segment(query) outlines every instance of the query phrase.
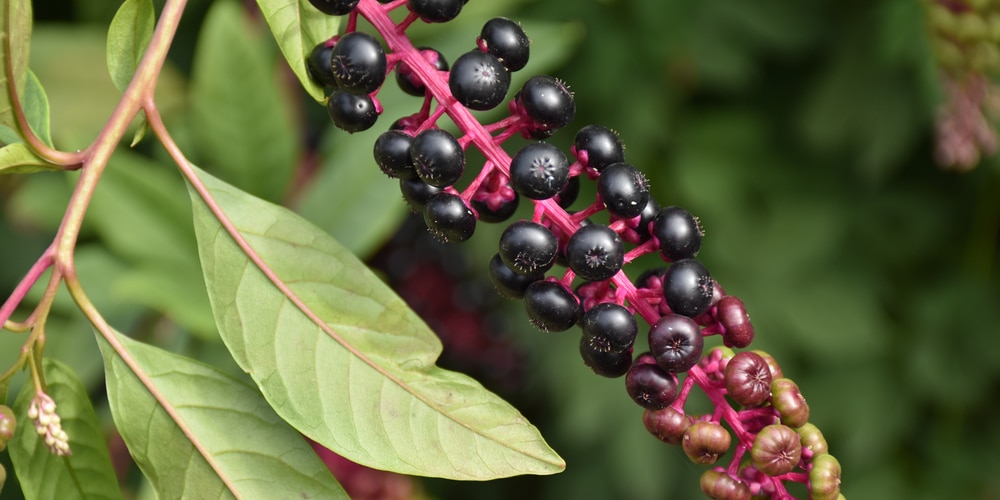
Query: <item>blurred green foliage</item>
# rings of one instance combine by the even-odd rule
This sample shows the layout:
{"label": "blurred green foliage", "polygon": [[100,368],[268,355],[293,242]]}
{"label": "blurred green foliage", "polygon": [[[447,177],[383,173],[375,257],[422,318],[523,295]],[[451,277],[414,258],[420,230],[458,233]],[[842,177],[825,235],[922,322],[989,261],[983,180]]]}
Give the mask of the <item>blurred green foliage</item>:
{"label": "blurred green foliage", "polygon": [[[413,27],[416,42],[432,44],[452,60],[471,45],[485,19],[498,14],[522,21],[533,42],[533,60],[519,78],[544,71],[569,82],[577,97],[577,118],[551,141],[567,149],[577,127],[598,122],[618,130],[627,146],[626,158],[646,172],[659,202],[684,206],[700,217],[708,232],[700,257],[728,292],[744,299],[759,333],[754,346],[771,352],[800,386],[842,467],[847,498],[1000,498],[1000,426],[994,424],[1000,387],[1000,275],[996,265],[1000,232],[1000,162],[989,158],[969,174],[946,173],[933,163],[933,119],[939,91],[921,3],[906,0],[847,1],[709,0],[472,1],[453,24]],[[329,127],[325,112],[287,81],[258,81],[280,62],[253,14],[240,38],[238,50],[224,51],[228,37],[198,38],[210,1],[191,0],[158,93],[172,130],[192,158],[258,195],[287,202],[365,257],[389,238],[406,213],[395,182],[383,178],[369,158],[377,132],[420,105],[389,85],[381,97],[387,111],[373,131],[350,136]],[[647,434],[621,380],[599,379],[581,364],[575,334],[542,335],[528,327],[518,303],[508,309],[519,329],[515,340],[530,354],[523,388],[502,395],[518,405],[568,463],[566,473],[549,477],[521,477],[486,483],[422,482],[427,494],[440,498],[695,498],[702,468]],[[199,280],[184,186],[150,139],[116,157],[94,202],[77,257],[83,284],[113,325],[153,343],[235,370],[215,338]],[[110,113],[118,94],[104,68],[104,35],[116,5],[82,0],[35,1],[36,24],[31,63],[50,99],[55,146],[72,150],[87,144]],[[74,176],[39,174],[0,177],[0,295],[6,296],[55,231]],[[66,298],[54,308],[48,353],[72,366],[99,399],[103,391],[99,359],[89,328]],[[258,138],[269,124],[289,122],[271,153],[316,169],[308,184],[269,177],[291,165],[272,165],[244,151],[227,152],[242,127]],[[480,225],[476,238],[460,248],[472,265],[484,270],[501,228]],[[258,79],[233,79],[203,57],[250,58]],[[199,101],[207,99],[233,113],[190,122]],[[11,360],[21,339],[0,334],[0,364]],[[625,270],[636,274],[657,261],[645,258]],[[17,493],[10,473],[4,498]],[[248,98],[259,108],[238,108]]]}

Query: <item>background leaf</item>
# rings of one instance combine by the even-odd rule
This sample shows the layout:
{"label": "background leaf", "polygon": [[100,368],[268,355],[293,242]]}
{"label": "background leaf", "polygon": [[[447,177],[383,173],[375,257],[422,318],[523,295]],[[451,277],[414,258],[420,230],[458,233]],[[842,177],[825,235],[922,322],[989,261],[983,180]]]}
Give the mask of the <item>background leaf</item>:
{"label": "background leaf", "polygon": [[46,357],[42,362],[47,394],[55,401],[62,425],[69,437],[72,454],[66,457],[59,457],[50,453],[27,415],[30,402],[35,395],[34,385],[30,382],[23,385],[14,406],[19,424],[15,438],[10,444],[9,450],[26,499],[82,498],[93,499],[120,499],[122,496],[101,427],[86,390],[74,372],[68,366]]}
{"label": "background leaf", "polygon": [[152,0],[126,0],[120,7],[111,23],[108,31],[107,46],[107,63],[112,80],[117,88],[123,92],[130,83],[152,35],[155,24],[155,15]]}
{"label": "background leaf", "polygon": [[324,232],[288,210],[254,198],[202,172],[199,176],[232,223],[286,289],[278,289],[231,238],[192,187],[195,224],[205,277],[220,333],[240,366],[249,373],[273,407],[282,417],[309,437],[350,460],[376,468],[404,473],[466,479],[487,479],[528,473],[547,474],[561,471],[564,464],[518,411],[469,377],[434,366],[442,345],[421,319],[360,262]]}
{"label": "background leaf", "polygon": [[[109,400],[116,424],[132,455],[156,490],[160,498],[213,498],[233,496],[247,498],[348,498],[304,439],[280,419],[253,388],[210,367],[181,356],[137,342],[114,332],[152,386],[144,385],[122,357],[101,337],[100,342],[105,361]],[[179,416],[182,422],[174,422],[152,391],[161,395]],[[203,456],[193,440],[209,453]],[[182,431],[181,424],[190,431],[190,435]]]}
{"label": "background leaf", "polygon": [[329,39],[338,33],[340,18],[321,13],[306,0],[257,0],[258,5],[284,57],[302,85],[313,99],[320,102],[325,99],[324,89],[309,78],[306,63],[308,55],[316,45]]}
{"label": "background leaf", "polygon": [[17,127],[13,112],[12,103],[6,69],[8,64],[12,65],[17,94],[22,97],[27,77],[32,25],[32,5],[30,0],[7,0],[0,7],[0,31],[2,35],[0,47],[0,83],[2,87],[0,94],[0,124],[16,129]]}

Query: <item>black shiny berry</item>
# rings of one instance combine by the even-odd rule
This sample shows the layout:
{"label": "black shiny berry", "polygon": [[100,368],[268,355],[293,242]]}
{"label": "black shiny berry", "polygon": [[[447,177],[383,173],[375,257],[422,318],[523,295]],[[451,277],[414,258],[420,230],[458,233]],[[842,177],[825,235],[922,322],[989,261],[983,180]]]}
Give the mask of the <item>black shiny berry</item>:
{"label": "black shiny berry", "polygon": [[485,46],[488,52],[498,58],[510,72],[521,70],[528,62],[530,50],[528,38],[519,24],[507,18],[497,17],[484,24],[479,38]]}
{"label": "black shiny berry", "polygon": [[673,261],[695,256],[699,251],[703,233],[698,220],[685,209],[677,206],[670,206],[662,209],[654,219],[651,227],[652,233],[658,240],[661,254],[666,261]]}
{"label": "black shiny berry", "polygon": [[510,73],[494,55],[475,49],[462,55],[455,62],[448,76],[449,87],[454,97],[467,108],[475,110],[489,110],[502,103],[509,89],[510,81]]}
{"label": "black shiny berry", "polygon": [[610,213],[619,217],[629,219],[638,216],[646,206],[650,196],[648,182],[645,176],[633,166],[627,163],[619,162],[610,165],[603,169],[597,181],[597,188],[603,202]]}
{"label": "black shiny berry", "polygon": [[499,243],[499,254],[507,266],[521,274],[529,274],[543,273],[553,266],[558,248],[558,241],[551,231],[543,225],[529,221],[518,221],[507,227],[501,235]]}
{"label": "black shiny berry", "polygon": [[666,372],[656,364],[647,364],[643,363],[633,365],[628,372],[626,378],[626,388],[628,393],[637,404],[649,410],[659,410],[667,407],[677,399],[677,379],[674,374]]}
{"label": "black shiny berry", "polygon": [[412,178],[405,178],[400,180],[400,189],[404,199],[409,207],[412,213],[422,214],[427,201],[433,195],[443,191],[441,188],[431,186],[425,183],[417,177]]}
{"label": "black shiny berry", "polygon": [[[426,87],[414,72],[412,68],[404,61],[400,61],[395,68],[396,81],[399,87],[406,93],[414,96],[423,97],[426,93]],[[441,53],[435,49],[428,47],[420,47],[418,49],[422,57],[439,71],[447,71],[449,67],[447,61]]]}
{"label": "black shiny berry", "polygon": [[310,78],[315,82],[320,85],[331,88],[336,88],[337,84],[336,80],[332,72],[331,61],[333,46],[323,42],[313,48],[307,60],[307,72]]}
{"label": "black shiny berry", "polygon": [[620,351],[605,351],[598,348],[585,337],[581,337],[579,348],[581,356],[585,365],[589,367],[595,374],[610,378],[616,378],[626,374],[632,363],[631,349]]}
{"label": "black shiny berry", "polygon": [[331,54],[331,70],[340,88],[355,94],[368,94],[378,89],[384,81],[386,74],[387,62],[385,53],[379,41],[372,36],[362,32],[350,32],[341,37],[336,43]]}
{"label": "black shiny berry", "polygon": [[624,307],[614,303],[600,303],[585,312],[581,320],[581,327],[584,339],[597,350],[604,351],[631,351],[638,332],[638,326],[633,314]]}
{"label": "black shiny berry", "polygon": [[474,197],[471,202],[473,208],[477,211],[480,221],[488,223],[497,223],[506,221],[512,216],[519,206],[519,197],[515,191],[513,198],[501,202],[495,208],[490,206],[488,202],[478,199]]}
{"label": "black shiny berry", "polygon": [[513,157],[510,164],[510,178],[512,187],[521,195],[529,199],[540,200],[551,198],[562,191],[567,185],[569,181],[569,163],[566,157],[557,147],[545,142],[535,142],[522,147]]}
{"label": "black shiny berry", "polygon": [[554,332],[567,330],[575,325],[580,315],[580,305],[576,296],[568,289],[556,281],[541,280],[533,283],[526,288],[524,295],[524,305],[530,321],[535,327],[545,332]]}
{"label": "black shiny berry", "polygon": [[513,299],[519,299],[523,297],[526,289],[532,283],[544,279],[544,273],[539,273],[528,275],[519,273],[508,267],[503,261],[499,254],[495,254],[489,264],[489,272],[491,280],[499,294],[505,297]]}
{"label": "black shiny berry", "polygon": [[673,263],[668,269],[664,276],[663,282],[664,296],[669,307],[675,313],[694,318],[706,312],[710,308],[713,295],[713,281],[707,269],[697,259],[683,259]]}
{"label": "black shiny berry", "polygon": [[375,161],[383,173],[392,178],[412,178],[417,176],[413,166],[410,149],[413,141],[413,137],[401,131],[390,130],[382,134],[376,139],[373,150]]}
{"label": "black shiny berry", "polygon": [[580,189],[580,183],[579,176],[573,176],[575,177],[570,177],[565,188],[557,194],[555,198],[560,207],[564,209],[567,209],[575,202],[579,195]]}
{"label": "black shiny berry", "polygon": [[645,206],[639,215],[639,220],[634,230],[638,238],[634,243],[642,243],[651,239],[651,234],[649,230],[650,224],[655,218],[659,212],[661,208],[658,202],[651,196],[650,196]]}
{"label": "black shiny berry", "polygon": [[609,165],[619,162],[624,162],[624,148],[616,132],[604,126],[591,124],[582,128],[576,133],[574,144],[578,154],[583,151],[587,151],[587,166],[600,172]]}
{"label": "black shiny berry", "polygon": [[427,201],[424,207],[424,220],[431,234],[440,241],[447,243],[464,241],[470,238],[474,233],[476,220],[473,213],[457,195],[445,192],[440,192],[431,196]]}
{"label": "black shiny berry", "polygon": [[375,104],[370,96],[364,94],[358,95],[339,89],[331,93],[327,106],[328,112],[335,125],[339,128],[351,133],[367,130],[376,122],[378,115]]}
{"label": "black shiny berry", "polygon": [[701,356],[705,344],[698,325],[691,318],[675,314],[669,314],[661,317],[650,330],[648,338],[650,350],[660,367],[669,372],[677,373],[686,371],[696,364]]}
{"label": "black shiny berry", "polygon": [[547,131],[554,131],[567,125],[573,118],[576,110],[573,95],[565,84],[553,77],[546,75],[540,75],[531,78],[524,84],[518,94],[517,100],[523,110],[532,122],[533,127]]}
{"label": "black shiny berry", "polygon": [[359,2],[359,0],[309,0],[310,4],[325,14],[338,16],[347,14],[355,8]]}
{"label": "black shiny berry", "polygon": [[590,281],[603,281],[611,278],[620,270],[624,262],[624,245],[619,235],[607,226],[596,224],[592,224],[579,228],[569,240],[566,247],[566,255],[570,268],[581,278]]}
{"label": "black shiny berry", "polygon": [[449,21],[455,18],[460,12],[465,2],[461,0],[407,0],[406,4],[409,10],[414,13],[423,21],[429,23],[440,23]]}
{"label": "black shiny berry", "polygon": [[460,144],[452,134],[444,130],[438,129],[429,129],[420,133],[414,138],[410,149],[412,162],[417,175],[427,184],[438,187],[446,187],[451,185],[461,178],[465,167],[465,156]]}

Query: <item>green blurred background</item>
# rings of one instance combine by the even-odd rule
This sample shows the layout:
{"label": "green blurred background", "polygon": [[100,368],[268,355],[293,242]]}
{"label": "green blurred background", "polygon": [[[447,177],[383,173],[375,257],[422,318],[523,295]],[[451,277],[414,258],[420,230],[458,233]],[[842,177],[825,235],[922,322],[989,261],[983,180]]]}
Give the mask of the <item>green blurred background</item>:
{"label": "green blurred background", "polygon": [[[758,333],[754,346],[772,353],[801,388],[843,469],[843,490],[849,499],[1000,499],[1000,404],[1000,278],[995,265],[1000,224],[1000,164],[992,157],[964,174],[934,164],[934,117],[942,95],[924,3],[915,1],[643,0],[473,0],[452,24],[413,27],[414,41],[435,46],[451,61],[472,47],[482,23],[496,14],[520,20],[533,42],[531,64],[515,77],[515,84],[536,73],[550,73],[570,83],[578,101],[576,120],[550,140],[568,151],[576,128],[601,122],[621,132],[628,160],[645,171],[660,204],[681,204],[700,217],[708,232],[700,256],[726,290],[746,302]],[[596,377],[579,361],[576,333],[542,335],[528,326],[519,304],[492,298],[484,273],[502,227],[480,226],[469,243],[445,248],[404,239],[394,245],[417,249],[400,263],[381,249],[407,217],[396,183],[381,176],[370,158],[373,139],[394,120],[417,110],[419,103],[388,84],[380,96],[387,110],[373,130],[351,136],[331,128],[322,106],[308,100],[287,74],[252,3],[192,0],[157,93],[172,130],[193,160],[262,197],[289,204],[383,269],[389,280],[406,278],[391,266],[413,269],[447,254],[449,278],[464,297],[479,297],[470,308],[485,333],[516,359],[517,367],[489,371],[495,353],[446,351],[447,363],[472,372],[520,408],[569,464],[564,474],[469,484],[421,479],[416,489],[434,498],[616,499],[697,498],[700,467],[646,433],[621,381]],[[114,326],[149,341],[236,371],[214,333],[197,265],[184,186],[150,138],[116,157],[90,211],[78,257],[82,282]],[[104,36],[117,4],[82,0],[37,0],[31,64],[51,98],[53,140],[65,150],[90,143],[118,99],[104,64]],[[51,239],[71,188],[72,176],[0,177],[0,291],[5,297]],[[103,392],[100,363],[90,330],[66,299],[56,306],[48,352],[76,368],[100,402]],[[0,334],[0,362],[9,363],[19,339]],[[633,276],[657,262],[646,258],[625,269]],[[134,470],[127,480],[135,492],[143,489]],[[268,144],[269,159],[252,152],[261,142]],[[17,498],[16,486],[9,482],[2,498]]]}

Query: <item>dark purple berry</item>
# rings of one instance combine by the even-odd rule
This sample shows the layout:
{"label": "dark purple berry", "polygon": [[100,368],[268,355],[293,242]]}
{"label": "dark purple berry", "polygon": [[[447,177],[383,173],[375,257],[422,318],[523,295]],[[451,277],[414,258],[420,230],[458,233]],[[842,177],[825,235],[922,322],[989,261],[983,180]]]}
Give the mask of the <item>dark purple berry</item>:
{"label": "dark purple berry", "polygon": [[331,61],[333,46],[323,42],[314,47],[307,60],[307,72],[310,78],[315,82],[320,85],[331,88],[336,88],[337,84],[336,80],[332,72]]}
{"label": "dark purple berry", "polygon": [[668,269],[663,280],[664,296],[669,307],[675,313],[694,318],[707,311],[710,306],[713,295],[713,281],[707,269],[698,261],[694,259],[685,259],[674,262]]}
{"label": "dark purple berry", "polygon": [[429,23],[441,23],[449,21],[455,18],[460,12],[465,2],[461,0],[407,0],[406,4],[409,10],[417,15],[423,21]]}
{"label": "dark purple berry", "polygon": [[489,264],[489,271],[491,280],[498,292],[505,297],[515,299],[519,299],[523,297],[526,289],[532,283],[544,279],[544,273],[538,273],[530,275],[521,274],[508,267],[502,260],[499,254],[495,254]]}
{"label": "dark purple berry", "polygon": [[622,306],[614,303],[600,303],[585,312],[581,321],[581,327],[584,339],[594,346],[596,350],[609,351],[618,351],[631,350],[638,332],[638,325],[632,313]]}
{"label": "dark purple berry", "polygon": [[580,227],[569,240],[566,247],[566,255],[570,268],[581,278],[590,281],[603,281],[611,278],[620,270],[624,262],[624,245],[619,235],[607,226],[596,224]]}
{"label": "dark purple berry", "polygon": [[650,349],[660,367],[669,372],[677,373],[686,371],[696,364],[701,356],[704,345],[704,341],[698,326],[690,317],[673,314],[669,314],[661,317],[650,330],[648,338]]}
{"label": "dark purple berry", "polygon": [[773,380],[771,384],[771,405],[779,412],[781,422],[791,427],[799,427],[808,422],[810,415],[810,409],[803,395],[795,382],[787,378],[779,378]]}
{"label": "dark purple berry", "polygon": [[651,227],[652,233],[658,240],[662,257],[668,261],[674,261],[695,256],[699,251],[703,233],[698,220],[685,209],[675,206],[670,206],[662,209],[654,219]]}
{"label": "dark purple berry", "polygon": [[575,177],[570,177],[565,188],[558,193],[555,198],[560,207],[564,209],[568,209],[578,197],[580,190],[580,183],[579,176],[573,176]]}
{"label": "dark purple berry", "polygon": [[770,371],[765,360],[760,356],[752,352],[742,352],[735,354],[728,362],[725,369],[725,384],[729,396],[740,405],[748,407],[758,406],[766,402],[770,396],[770,388],[772,380]]}
{"label": "dark purple berry", "polygon": [[649,432],[660,440],[668,444],[675,445],[680,445],[687,429],[691,426],[693,422],[691,417],[669,406],[659,410],[646,410],[643,414],[643,421],[646,428]]}
{"label": "dark purple berry", "polygon": [[573,95],[565,84],[553,77],[546,75],[540,75],[531,78],[523,85],[517,96],[517,100],[524,112],[532,122],[532,127],[541,130],[551,132],[563,127],[573,119],[576,110]]}
{"label": "dark purple berry", "polygon": [[507,227],[500,237],[499,248],[499,254],[506,265],[515,271],[522,274],[532,274],[543,273],[553,266],[558,248],[558,241],[551,231],[543,225],[529,221],[518,221]]}
{"label": "dark purple berry", "polygon": [[325,14],[338,16],[347,14],[355,8],[359,2],[359,0],[309,0],[310,4]]}
{"label": "dark purple berry", "polygon": [[569,164],[567,158],[557,147],[545,142],[535,142],[524,146],[513,157],[510,164],[510,178],[512,187],[521,195],[529,199],[538,200],[549,199],[562,191],[567,185],[569,181]]}
{"label": "dark purple berry", "polygon": [[524,305],[530,321],[535,327],[544,332],[554,332],[567,330],[575,325],[580,315],[580,305],[576,296],[568,289],[556,281],[542,280],[533,283],[526,288],[524,296]]}
{"label": "dark purple berry", "polygon": [[[426,93],[426,87],[414,72],[410,66],[404,61],[400,61],[395,68],[396,80],[399,87],[406,93],[414,96],[423,97]],[[422,57],[431,64],[439,71],[447,71],[449,67],[447,61],[441,53],[435,49],[428,47],[420,47],[418,49]]]}
{"label": "dark purple berry", "polygon": [[448,76],[449,87],[454,97],[467,108],[475,110],[489,110],[502,103],[509,89],[510,81],[510,75],[508,71],[498,59],[491,54],[475,49],[460,56],[455,62]]}
{"label": "dark purple berry", "polygon": [[400,180],[400,189],[404,199],[409,207],[412,213],[422,214],[427,201],[432,195],[442,192],[441,188],[428,185],[418,178],[405,178]]}
{"label": "dark purple berry", "polygon": [[685,432],[681,443],[686,455],[695,463],[706,465],[715,463],[720,455],[724,454],[731,447],[731,437],[728,431],[721,425],[715,422],[695,422]]}
{"label": "dark purple berry", "polygon": [[327,106],[328,112],[335,125],[341,129],[351,133],[367,130],[376,122],[378,115],[375,104],[371,97],[364,94],[358,95],[339,89],[331,93]]}
{"label": "dark purple berry", "polygon": [[814,457],[812,461],[812,467],[809,472],[810,498],[814,500],[835,500],[840,498],[841,470],[841,466],[838,460],[833,456],[827,453],[823,453]]}
{"label": "dark purple berry", "polygon": [[604,169],[597,181],[597,188],[603,202],[610,213],[619,217],[629,219],[638,216],[646,206],[650,196],[648,181],[642,173],[632,165],[625,163],[614,163]]}
{"label": "dark purple berry", "polygon": [[424,207],[424,221],[432,235],[440,241],[445,243],[466,241],[474,234],[476,220],[473,213],[459,196],[445,192],[440,192],[431,196],[427,201]]}
{"label": "dark purple berry", "polygon": [[451,185],[461,178],[465,167],[465,156],[461,146],[455,137],[449,132],[439,129],[428,129],[420,133],[414,138],[410,149],[412,162],[417,175],[427,184],[438,187],[446,187]]}
{"label": "dark purple berry", "polygon": [[778,476],[792,471],[798,464],[801,458],[802,449],[799,435],[790,427],[780,424],[773,424],[765,427],[755,436],[750,453],[753,466],[761,472],[770,476]]}
{"label": "dark purple berry", "polygon": [[634,364],[630,369],[626,377],[626,388],[628,393],[637,404],[649,410],[658,410],[668,407],[677,397],[677,380],[676,375],[665,371],[655,364]]}
{"label": "dark purple berry", "polygon": [[581,128],[576,135],[574,144],[578,155],[585,150],[587,154],[587,166],[600,172],[606,167],[611,164],[624,161],[624,148],[616,132],[604,126],[591,124]]}
{"label": "dark purple berry", "polygon": [[589,367],[596,374],[605,377],[612,378],[616,378],[626,374],[632,363],[631,349],[619,351],[604,351],[587,340],[587,336],[582,336],[580,343],[579,350],[585,365]]}
{"label": "dark purple berry", "polygon": [[340,88],[355,94],[368,94],[378,89],[384,81],[386,73],[387,63],[386,56],[381,44],[372,36],[362,32],[350,32],[341,37],[336,43],[331,54],[331,70]]}
{"label": "dark purple berry", "polygon": [[716,305],[716,316],[724,328],[723,339],[725,346],[743,348],[751,344],[755,335],[754,329],[743,302],[735,296],[723,296]]}
{"label": "dark purple berry", "polygon": [[746,483],[739,479],[732,477],[722,469],[717,468],[705,471],[700,478],[700,486],[704,494],[709,498],[715,500],[751,500],[752,497],[750,488]]}
{"label": "dark purple berry", "polygon": [[488,52],[500,60],[509,71],[513,72],[521,69],[528,63],[530,48],[528,38],[519,24],[507,18],[497,17],[484,24],[479,38],[485,46]]}
{"label": "dark purple berry", "polygon": [[390,130],[382,134],[376,139],[373,150],[375,161],[383,173],[392,178],[413,178],[417,176],[412,163],[410,147],[413,141],[413,137],[401,131]]}

